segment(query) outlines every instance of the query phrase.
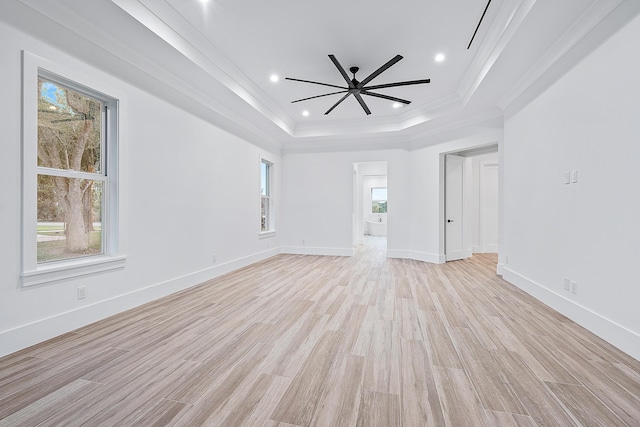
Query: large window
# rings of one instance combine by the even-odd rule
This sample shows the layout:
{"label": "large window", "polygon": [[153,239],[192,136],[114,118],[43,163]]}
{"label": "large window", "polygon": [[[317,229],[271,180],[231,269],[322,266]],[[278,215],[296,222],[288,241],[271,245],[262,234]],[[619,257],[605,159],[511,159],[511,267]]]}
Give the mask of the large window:
{"label": "large window", "polygon": [[108,186],[108,177],[105,170],[106,102],[85,90],[80,91],[51,78],[40,75],[37,82],[38,89],[37,206],[37,262],[41,263],[105,253],[103,210],[106,202],[104,188]]}
{"label": "large window", "polygon": [[371,191],[372,209],[372,213],[387,213],[387,187],[383,188],[372,188]]}
{"label": "large window", "polygon": [[28,286],[119,268],[124,265],[123,244],[119,207],[118,106],[118,100],[76,80],[77,74],[67,71],[75,77],[61,77],[66,73],[55,64],[24,52],[23,91],[23,285]]}
{"label": "large window", "polygon": [[271,189],[272,163],[268,162],[265,160],[261,160],[260,166],[261,188],[261,209],[260,228],[261,232],[272,231],[271,204]]}

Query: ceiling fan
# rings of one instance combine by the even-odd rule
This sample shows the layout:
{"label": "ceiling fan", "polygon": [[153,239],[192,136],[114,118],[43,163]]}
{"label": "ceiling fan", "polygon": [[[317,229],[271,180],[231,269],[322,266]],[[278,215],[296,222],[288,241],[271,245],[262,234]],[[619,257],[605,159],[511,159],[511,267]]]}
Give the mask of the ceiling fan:
{"label": "ceiling fan", "polygon": [[295,81],[320,85],[342,89],[340,91],[299,99],[291,102],[294,103],[331,95],[345,93],[345,95],[339,100],[328,110],[323,114],[327,115],[341,103],[351,94],[355,97],[367,115],[372,114],[361,95],[366,95],[384,99],[404,104],[410,104],[411,101],[378,93],[370,92],[371,90],[402,86],[430,83],[430,79],[415,80],[368,86],[366,85],[404,57],[397,55],[360,82],[356,79],[355,75],[359,70],[357,66],[350,67],[349,70],[353,75],[353,79],[349,79],[348,75],[335,56],[330,54],[329,57],[347,83],[347,87],[312,81],[286,77],[285,79]]}

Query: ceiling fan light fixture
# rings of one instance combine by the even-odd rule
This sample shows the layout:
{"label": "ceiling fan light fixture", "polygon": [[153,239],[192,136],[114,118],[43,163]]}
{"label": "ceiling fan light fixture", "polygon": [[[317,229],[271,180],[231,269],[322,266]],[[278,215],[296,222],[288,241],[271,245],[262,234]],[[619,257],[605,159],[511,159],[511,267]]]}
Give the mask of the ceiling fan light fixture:
{"label": "ceiling fan light fixture", "polygon": [[335,55],[330,54],[329,57],[336,67],[343,78],[347,86],[340,86],[332,84],[288,77],[285,77],[286,80],[308,83],[335,88],[341,90],[328,93],[302,98],[291,102],[295,103],[332,95],[343,94],[343,96],[330,108],[323,114],[328,115],[332,111],[348,97],[353,95],[367,115],[372,114],[362,96],[362,95],[379,98],[404,104],[410,104],[411,101],[371,91],[372,90],[403,86],[430,83],[430,79],[424,79],[398,82],[375,85],[368,85],[372,80],[402,59],[402,55],[397,55],[361,81],[357,80],[355,75],[359,70],[357,66],[350,67],[349,70],[354,76],[350,79],[345,69],[338,61]]}

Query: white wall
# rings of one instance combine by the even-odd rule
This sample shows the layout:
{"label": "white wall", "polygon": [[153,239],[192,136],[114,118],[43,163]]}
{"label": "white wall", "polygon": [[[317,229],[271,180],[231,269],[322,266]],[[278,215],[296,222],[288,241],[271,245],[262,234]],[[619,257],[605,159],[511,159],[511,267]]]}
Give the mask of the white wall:
{"label": "white wall", "polygon": [[[408,171],[409,155],[406,150],[381,150],[379,151],[319,153],[307,154],[284,154],[283,159],[283,179],[286,184],[284,191],[283,221],[285,229],[282,235],[283,252],[295,253],[341,255],[348,256],[353,254],[354,179],[354,163],[369,162],[387,162],[389,218],[387,244],[389,250],[406,249],[409,244],[409,175]],[[358,165],[358,175],[366,173],[362,165]]]}
{"label": "white wall", "polygon": [[[0,245],[0,356],[112,314],[195,284],[279,252],[279,234],[271,238],[259,239],[259,163],[261,154],[274,162],[276,213],[281,209],[280,156],[264,151],[145,92],[141,91],[12,28],[0,22],[0,79],[4,86],[0,115],[2,119],[2,167],[0,173],[0,222],[4,225]],[[126,198],[122,202],[125,207],[128,245],[126,267],[122,270],[34,287],[20,287],[21,167],[21,109],[21,75],[20,52],[23,48],[35,54],[87,74],[126,94],[126,117],[121,118],[121,144],[127,157],[123,174]],[[87,298],[81,301],[77,299],[77,286],[86,286]],[[211,260],[216,253],[217,263]]]}
{"label": "white wall", "polygon": [[436,263],[445,262],[444,242],[444,153],[455,153],[476,147],[501,144],[502,140],[502,127],[500,123],[490,123],[483,127],[463,130],[463,135],[458,134],[449,138],[444,137],[440,143],[422,148],[417,148],[411,152],[410,159],[411,188],[410,221],[411,236],[406,257]]}
{"label": "white wall", "polygon": [[[640,235],[640,171],[638,167],[640,126],[640,48],[640,16],[636,18],[523,109],[509,114],[505,124],[504,161],[504,232],[502,250],[509,263],[504,268],[506,278],[640,360],[640,274],[637,267]],[[568,171],[578,171],[578,182],[564,185],[564,174]],[[577,282],[577,295],[564,290],[564,277]]]}

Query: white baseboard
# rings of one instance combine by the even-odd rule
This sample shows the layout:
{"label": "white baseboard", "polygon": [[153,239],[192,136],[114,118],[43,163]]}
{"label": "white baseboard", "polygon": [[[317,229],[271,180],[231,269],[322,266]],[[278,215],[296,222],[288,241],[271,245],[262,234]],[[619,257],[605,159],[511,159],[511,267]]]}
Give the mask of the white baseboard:
{"label": "white baseboard", "polygon": [[534,297],[605,340],[634,358],[640,361],[640,335],[569,299],[513,271],[507,266],[502,266],[503,278]]}
{"label": "white baseboard", "polygon": [[8,330],[0,332],[0,357],[4,356],[103,319],[116,314],[199,284],[235,270],[271,257],[280,253],[280,248],[274,248],[269,250],[233,260],[202,270],[159,283],[105,300],[88,305],[44,319]]}
{"label": "white baseboard", "polygon": [[341,248],[319,247],[295,246],[287,246],[281,248],[281,253],[289,254],[304,255],[311,255],[334,256],[354,256],[354,248]]}
{"label": "white baseboard", "polygon": [[387,257],[390,258],[411,259],[430,263],[439,264],[444,263],[446,259],[444,254],[434,254],[416,251],[406,250],[393,250],[387,249]]}

